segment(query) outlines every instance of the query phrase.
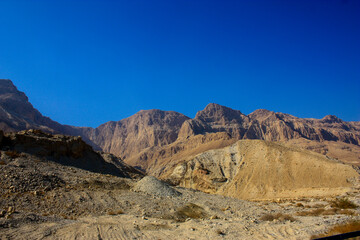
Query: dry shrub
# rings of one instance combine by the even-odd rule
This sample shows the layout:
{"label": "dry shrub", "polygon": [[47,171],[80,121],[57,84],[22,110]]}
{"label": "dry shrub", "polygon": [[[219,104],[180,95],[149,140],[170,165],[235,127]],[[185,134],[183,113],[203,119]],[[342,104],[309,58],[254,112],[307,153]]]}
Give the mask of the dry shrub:
{"label": "dry shrub", "polygon": [[71,220],[75,220],[78,219],[74,216],[71,216],[67,215],[64,213],[63,213],[59,215],[65,219]]}
{"label": "dry shrub", "polygon": [[115,211],[110,210],[106,213],[109,215],[117,215],[122,214],[125,212],[123,210],[119,210]]}
{"label": "dry shrub", "polygon": [[175,220],[181,222],[183,222],[190,218],[193,219],[201,219],[206,218],[209,216],[208,215],[203,208],[195,204],[191,203],[189,203],[182,207],[178,208],[174,214],[170,215],[169,214],[162,217],[165,219],[170,219]]}
{"label": "dry shrub", "polygon": [[326,233],[312,236],[311,239],[321,238],[324,237],[340,234],[352,232],[360,230],[360,221],[351,221],[346,223],[332,226]]}
{"label": "dry shrub", "polygon": [[323,211],[320,210],[322,209],[318,209],[310,211],[305,211],[297,212],[296,215],[299,216],[319,216]]}
{"label": "dry shrub", "polygon": [[5,154],[11,158],[14,158],[12,159],[20,157],[20,154],[14,150],[12,151],[6,151]]}
{"label": "dry shrub", "polygon": [[277,214],[266,214],[261,217],[260,220],[265,221],[271,221],[276,220],[283,221],[287,221],[287,220],[292,222],[296,220],[296,219],[289,215],[280,213],[275,213]]}
{"label": "dry shrub", "polygon": [[7,164],[4,160],[0,160],[0,165],[6,165]]}
{"label": "dry shrub", "polygon": [[331,206],[335,208],[346,209],[354,209],[358,207],[358,206],[346,198],[340,198],[342,199],[337,199],[331,202]]}
{"label": "dry shrub", "polygon": [[207,214],[206,214],[204,209],[196,204],[190,203],[178,209],[176,213],[180,216],[184,216],[184,217],[196,219],[205,218]]}
{"label": "dry shrub", "polygon": [[297,203],[296,206],[299,207],[303,207],[305,206],[301,203]]}
{"label": "dry shrub", "polygon": [[316,209],[309,211],[305,211],[299,212],[295,215],[300,216],[312,216],[329,215],[341,214],[348,215],[355,215],[355,213],[354,211],[342,209],[334,208],[329,209],[319,208],[320,209]]}

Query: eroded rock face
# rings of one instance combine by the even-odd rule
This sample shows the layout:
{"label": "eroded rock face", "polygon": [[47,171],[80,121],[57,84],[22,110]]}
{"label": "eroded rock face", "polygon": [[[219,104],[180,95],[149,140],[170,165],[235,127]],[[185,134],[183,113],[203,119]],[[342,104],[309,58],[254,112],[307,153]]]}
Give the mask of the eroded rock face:
{"label": "eroded rock face", "polygon": [[257,110],[248,116],[254,121],[258,122],[263,130],[263,134],[262,139],[273,141],[286,141],[292,139],[303,138],[318,141],[338,141],[358,145],[360,144],[360,127],[352,122],[346,122],[334,116],[326,116],[322,119],[306,119],[298,118],[288,114],[278,113],[265,110]]}
{"label": "eroded rock face", "polygon": [[356,145],[360,145],[360,127],[352,122],[345,122],[335,116],[326,116],[322,119],[306,119],[298,118],[288,114],[278,113],[262,109],[257,110],[247,116],[238,111],[216,104],[211,103],[203,110],[198,112],[195,118],[185,121],[179,133],[179,138],[184,138],[195,135],[216,132],[228,132],[233,138],[240,139],[256,139],[272,141],[284,141],[301,138],[318,141],[339,141]]}
{"label": "eroded rock face", "polygon": [[189,157],[211,149],[216,149],[225,147],[235,142],[235,139],[228,134],[224,132],[220,132],[218,133],[213,133],[204,135],[200,135],[192,136],[188,138],[184,139],[180,139],[168,145],[147,148],[143,150],[137,154],[130,157],[126,159],[126,162],[137,168],[141,169],[151,175],[159,177],[162,173],[175,164],[181,161],[183,161]]}
{"label": "eroded rock face", "polygon": [[244,199],[250,199],[286,197],[296,197],[314,195],[321,196],[334,193],[342,188],[351,186],[351,180],[359,177],[358,173],[350,166],[346,165],[322,155],[301,149],[291,148],[279,143],[267,142],[259,140],[241,140],[228,147],[204,152],[176,165],[165,173],[163,173],[163,178],[167,179],[173,183],[178,185],[203,191],[209,193],[214,193]]}
{"label": "eroded rock face", "polygon": [[129,166],[128,166],[119,159],[113,156],[110,160],[108,156],[105,158],[95,151],[79,137],[75,137],[60,135],[54,135],[38,130],[26,130],[15,133],[9,133],[4,135],[1,144],[0,148],[7,150],[9,156],[16,156],[22,153],[24,153],[37,156],[49,161],[53,161],[64,165],[77,167],[85,170],[124,177],[130,177],[137,174],[142,175],[141,173]]}
{"label": "eroded rock face", "polygon": [[150,110],[143,110],[130,117],[117,122],[109,122],[102,125],[90,132],[85,133],[95,144],[101,147],[103,151],[112,153],[125,159],[130,156],[138,153],[145,148],[156,146],[163,146],[172,143],[177,139],[180,128],[185,120],[190,119],[182,114],[172,111]]}
{"label": "eroded rock face", "polygon": [[227,107],[212,103],[211,103],[206,106],[204,110],[198,112],[194,119],[189,120],[184,123],[181,129],[179,134],[179,138],[185,138],[189,136],[214,132],[225,132],[229,133],[232,137],[238,139],[242,139],[250,125],[250,119],[239,111]]}

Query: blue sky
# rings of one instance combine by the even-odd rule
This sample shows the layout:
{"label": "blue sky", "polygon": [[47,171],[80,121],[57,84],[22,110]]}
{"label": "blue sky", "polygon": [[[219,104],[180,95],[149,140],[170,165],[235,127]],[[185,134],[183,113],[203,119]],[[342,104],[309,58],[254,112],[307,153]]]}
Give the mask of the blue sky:
{"label": "blue sky", "polygon": [[278,0],[217,1],[207,0],[136,0],[120,1],[63,0],[59,1],[45,0],[0,0],[0,78],[11,79],[20,90],[25,92],[34,106],[47,116],[63,124],[95,127],[107,121],[123,119],[143,109],[173,110],[192,117],[209,103],[213,102],[239,110],[246,114],[260,108],[287,113],[300,117],[322,118],[330,113],[348,121],[360,121],[360,0],[304,0],[300,1]]}

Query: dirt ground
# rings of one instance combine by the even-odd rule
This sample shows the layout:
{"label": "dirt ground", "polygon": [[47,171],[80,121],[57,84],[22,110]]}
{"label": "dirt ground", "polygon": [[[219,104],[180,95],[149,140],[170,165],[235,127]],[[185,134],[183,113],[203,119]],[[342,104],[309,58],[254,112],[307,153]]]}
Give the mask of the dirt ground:
{"label": "dirt ground", "polygon": [[[332,225],[352,220],[360,220],[359,209],[341,209],[332,203],[336,198],[345,198],[356,204],[360,204],[360,187],[355,186],[342,196],[285,199],[254,201],[246,201],[218,195],[208,194],[190,189],[175,187],[177,194],[164,196],[152,188],[151,194],[144,188],[135,187],[138,180],[93,173],[73,167],[69,167],[23,154],[16,159],[4,162],[0,167],[0,239],[157,239],[308,239],[313,235],[323,232]],[[144,189],[138,193],[133,189]]]}

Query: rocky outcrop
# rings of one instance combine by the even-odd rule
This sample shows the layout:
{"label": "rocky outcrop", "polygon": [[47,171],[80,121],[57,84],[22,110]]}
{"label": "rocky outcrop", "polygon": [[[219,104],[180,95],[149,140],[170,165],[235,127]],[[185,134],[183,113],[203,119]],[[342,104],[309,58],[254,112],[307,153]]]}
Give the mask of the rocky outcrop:
{"label": "rocky outcrop", "polygon": [[191,119],[185,122],[182,127],[179,134],[179,138],[185,138],[189,136],[214,132],[226,132],[234,138],[238,139],[242,139],[250,125],[250,119],[239,111],[227,107],[212,103],[211,103],[206,106],[204,110],[198,112],[193,120]]}
{"label": "rocky outcrop", "polygon": [[133,168],[128,166],[119,159],[115,157],[103,156],[98,153],[93,151],[92,147],[87,144],[79,137],[74,137],[62,135],[54,135],[38,130],[26,130],[15,133],[9,133],[4,135],[0,145],[1,149],[6,150],[5,155],[12,157],[17,156],[22,153],[30,154],[48,161],[53,161],[64,165],[71,166],[94,172],[116,175],[122,177],[131,177],[142,174]]}
{"label": "rocky outcrop", "polygon": [[211,149],[216,149],[225,147],[237,141],[228,134],[224,132],[220,132],[218,133],[213,133],[209,134],[192,136],[188,138],[184,139],[180,139],[168,145],[147,148],[143,150],[137,154],[133,155],[126,159],[126,162],[131,165],[136,167],[137,169],[141,169],[151,175],[159,177],[162,173],[175,164],[188,158],[189,157]]}
{"label": "rocky outcrop", "polygon": [[346,165],[322,155],[312,152],[300,149],[287,147],[283,144],[263,141],[259,140],[241,140],[230,146],[220,149],[206,151],[175,165],[162,174],[162,178],[166,179],[174,184],[203,191],[209,193],[214,193],[244,199],[265,199],[281,197],[292,197],[311,196],[315,195],[322,196],[337,192],[338,189],[351,186],[350,182],[359,176],[357,172],[350,166]]}
{"label": "rocky outcrop", "polygon": [[265,110],[257,110],[249,115],[250,119],[260,125],[263,130],[263,135],[258,139],[263,139],[271,141],[286,141],[292,139],[304,138],[306,139],[318,141],[338,141],[358,145],[360,144],[360,127],[352,122],[346,122],[334,116],[326,116],[322,119],[306,119],[298,118],[288,114],[278,113]]}

